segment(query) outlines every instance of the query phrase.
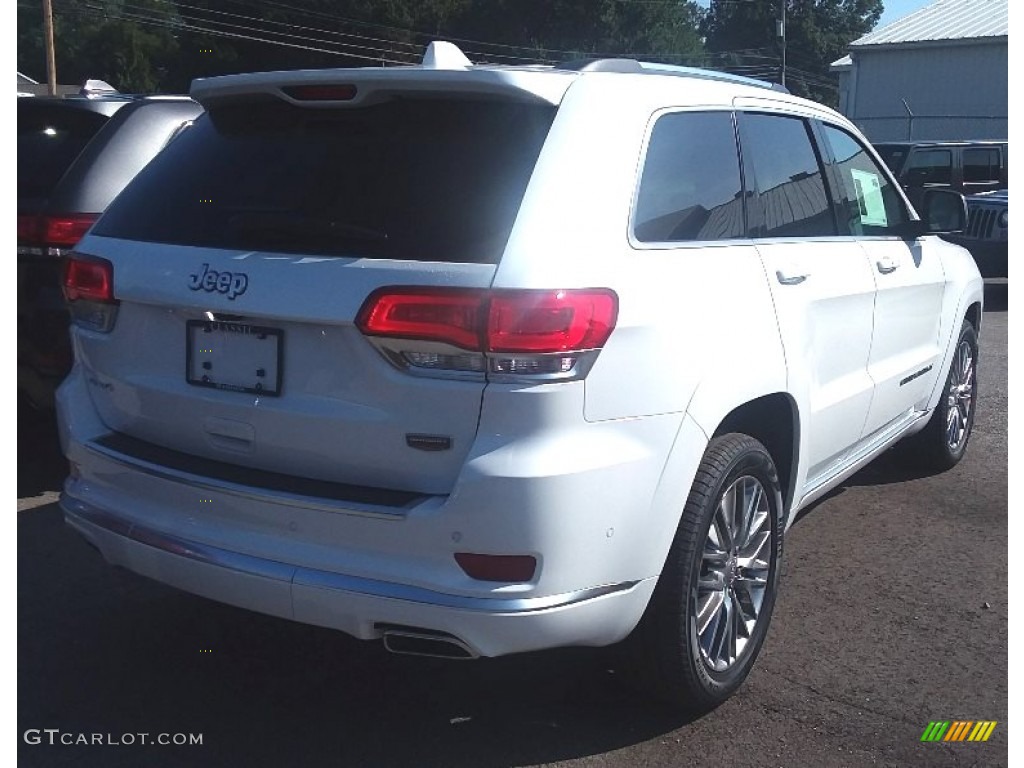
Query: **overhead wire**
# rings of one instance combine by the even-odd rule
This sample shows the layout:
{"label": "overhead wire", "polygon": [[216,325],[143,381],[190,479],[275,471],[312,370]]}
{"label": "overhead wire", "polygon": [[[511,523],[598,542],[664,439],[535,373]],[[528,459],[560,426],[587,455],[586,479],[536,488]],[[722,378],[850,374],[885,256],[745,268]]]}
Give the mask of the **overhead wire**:
{"label": "overhead wire", "polygon": [[[121,9],[86,4],[84,9],[70,9],[57,4],[58,13],[80,13],[87,9],[93,17],[116,18],[147,25],[336,55],[383,64],[410,64],[419,60],[419,43],[393,40],[257,17],[168,0],[159,1],[175,10],[177,18],[155,15],[152,8],[126,2],[121,4]],[[780,59],[771,53],[773,46],[689,54],[664,52],[640,54],[616,53],[611,56],[638,56],[642,58],[683,60],[690,66],[717,66],[726,71],[758,77],[773,77],[777,71],[773,64]],[[466,51],[477,60],[492,63],[547,63],[547,54],[558,53],[577,55],[585,52],[508,45],[460,38],[448,38],[484,47],[539,52],[546,56],[516,56],[483,51]],[[266,5],[286,8],[302,14],[337,20],[362,26],[374,26],[414,36],[429,36],[415,30],[337,17],[271,0],[255,0]],[[837,86],[823,76],[798,67],[787,67],[787,75],[802,83],[837,90]],[[343,39],[328,39],[205,17],[204,13]],[[236,5],[244,5],[240,0],[228,0]],[[738,57],[742,63],[728,61]],[[601,55],[587,52],[590,57]]]}
{"label": "overhead wire", "polygon": [[121,19],[146,26],[156,27],[173,30],[198,32],[212,36],[250,41],[315,52],[332,54],[376,62],[403,65],[410,63],[406,60],[389,59],[385,56],[372,56],[306,45],[279,40],[270,39],[223,30],[209,28],[182,22],[175,22],[157,17],[150,17],[129,12],[118,12],[86,4],[79,8],[61,8],[57,5],[53,6],[56,15],[86,16],[94,18]]}

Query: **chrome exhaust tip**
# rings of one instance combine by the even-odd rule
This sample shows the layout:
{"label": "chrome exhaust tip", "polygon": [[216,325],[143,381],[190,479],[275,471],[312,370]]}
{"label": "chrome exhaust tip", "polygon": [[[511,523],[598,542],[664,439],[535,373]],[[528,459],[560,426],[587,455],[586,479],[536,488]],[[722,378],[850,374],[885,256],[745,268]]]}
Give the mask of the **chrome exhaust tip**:
{"label": "chrome exhaust tip", "polygon": [[476,659],[479,655],[458,638],[446,633],[417,628],[389,627],[383,631],[382,635],[384,647],[390,652],[396,654],[460,660]]}

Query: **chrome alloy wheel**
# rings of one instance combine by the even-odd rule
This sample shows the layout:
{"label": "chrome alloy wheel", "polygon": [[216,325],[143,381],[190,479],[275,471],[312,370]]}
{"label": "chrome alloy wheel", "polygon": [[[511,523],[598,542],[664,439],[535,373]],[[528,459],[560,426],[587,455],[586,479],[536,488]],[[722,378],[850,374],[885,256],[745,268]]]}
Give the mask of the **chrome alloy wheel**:
{"label": "chrome alloy wheel", "polygon": [[713,516],[704,547],[697,586],[697,637],[703,662],[714,672],[724,672],[740,658],[753,634],[760,615],[766,592],[773,553],[771,511],[766,491],[760,481],[746,474],[736,479],[723,493]]}
{"label": "chrome alloy wheel", "polygon": [[967,340],[961,340],[950,373],[947,396],[946,439],[949,450],[954,453],[959,450],[967,438],[974,392],[975,368],[973,349]]}

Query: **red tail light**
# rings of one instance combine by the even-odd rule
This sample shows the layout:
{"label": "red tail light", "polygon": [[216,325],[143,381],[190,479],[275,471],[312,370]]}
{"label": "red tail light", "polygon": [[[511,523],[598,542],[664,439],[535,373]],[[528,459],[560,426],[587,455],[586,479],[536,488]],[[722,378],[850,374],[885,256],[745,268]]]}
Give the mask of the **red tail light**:
{"label": "red tail light", "polygon": [[65,260],[63,286],[65,298],[70,302],[81,300],[105,303],[115,302],[113,291],[113,269],[110,262],[100,259],[84,259],[80,257],[72,256]]}
{"label": "red tail light", "polygon": [[492,291],[442,288],[399,288],[381,289],[373,293],[364,304],[357,318],[357,325],[366,335],[443,342],[459,348],[481,352],[522,353],[531,354],[575,351],[602,348],[614,328],[617,316],[617,297],[613,291],[605,289],[563,290],[526,290]]}
{"label": "red tail light", "polygon": [[40,229],[41,245],[62,248],[73,248],[100,216],[97,214],[64,214],[60,215],[43,217]]}
{"label": "red tail light", "polygon": [[356,322],[361,331],[368,335],[444,342],[463,349],[480,350],[482,319],[486,316],[483,310],[485,295],[484,291],[440,288],[386,288],[374,292],[363,305]]}
{"label": "red tail light", "polygon": [[487,327],[487,351],[537,353],[574,351],[601,348],[607,340],[615,324],[617,313],[617,297],[611,290],[598,290],[520,291],[500,292],[491,297]]}

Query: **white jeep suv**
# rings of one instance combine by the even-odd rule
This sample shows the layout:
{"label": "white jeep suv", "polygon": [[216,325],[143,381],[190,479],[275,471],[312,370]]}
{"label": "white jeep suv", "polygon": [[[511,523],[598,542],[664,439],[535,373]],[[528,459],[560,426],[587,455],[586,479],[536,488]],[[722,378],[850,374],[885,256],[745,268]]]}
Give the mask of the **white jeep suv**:
{"label": "white jeep suv", "polygon": [[73,317],[74,369],[59,391],[60,433],[71,471],[61,501],[67,520],[112,563],[215,600],[384,642],[392,651],[459,657],[493,656],[559,646],[624,644],[655,692],[695,711],[713,707],[742,684],[764,640],[777,592],[784,534],[796,514],[902,438],[915,437],[918,457],[947,468],[962,457],[972,426],[983,286],[969,253],[932,235],[964,225],[964,200],[953,192],[932,193],[919,218],[860,133],[838,113],[759,82],[717,73],[614,59],[550,67],[474,67],[451,45],[434,43],[421,66],[244,74],[196,81],[190,93],[207,111],[144,170],[103,216],[66,262],[64,287]]}

